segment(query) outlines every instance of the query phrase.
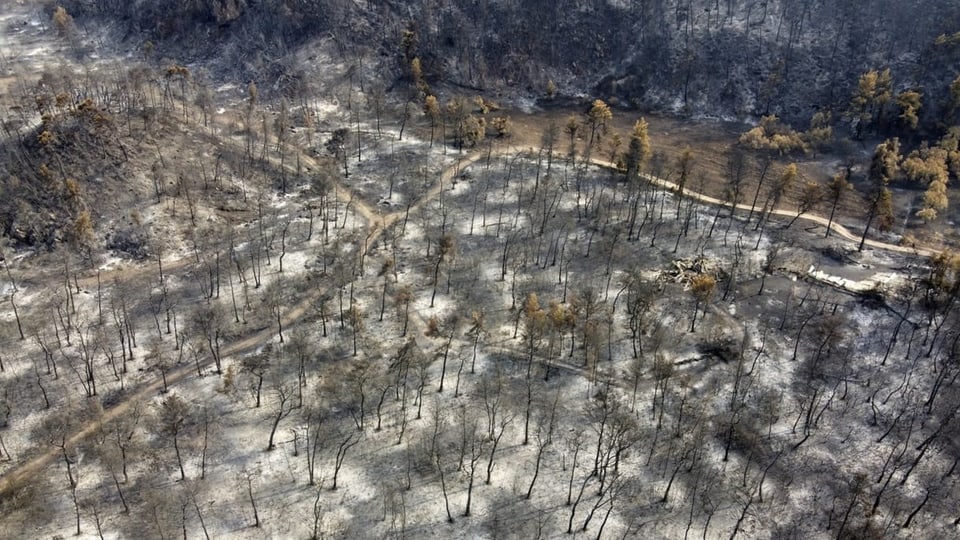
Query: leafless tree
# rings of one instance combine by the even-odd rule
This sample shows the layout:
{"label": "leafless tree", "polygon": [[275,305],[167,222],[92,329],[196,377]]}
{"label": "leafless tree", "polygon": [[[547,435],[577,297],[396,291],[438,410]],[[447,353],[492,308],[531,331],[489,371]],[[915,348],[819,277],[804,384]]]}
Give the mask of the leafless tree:
{"label": "leafless tree", "polygon": [[339,473],[349,450],[361,441],[363,433],[351,427],[337,424],[331,426],[327,436],[334,442],[336,449],[332,479],[330,490],[337,490]]}
{"label": "leafless tree", "polygon": [[190,412],[190,405],[177,394],[171,394],[162,401],[157,412],[157,428],[159,433],[169,437],[174,448],[181,481],[186,479],[180,445],[180,438],[185,428]]}
{"label": "leafless tree", "polygon": [[296,394],[294,383],[282,380],[275,380],[271,384],[274,395],[274,405],[276,409],[274,413],[268,443],[266,450],[269,451],[275,449],[274,439],[277,429],[281,421],[291,413],[295,407],[294,398]]}
{"label": "leafless tree", "polygon": [[538,419],[536,432],[537,446],[537,451],[535,460],[534,471],[530,484],[524,497],[529,500],[531,497],[537,480],[539,476],[542,461],[547,450],[552,445],[556,424],[556,415],[560,394],[556,393],[548,410],[542,411]]}

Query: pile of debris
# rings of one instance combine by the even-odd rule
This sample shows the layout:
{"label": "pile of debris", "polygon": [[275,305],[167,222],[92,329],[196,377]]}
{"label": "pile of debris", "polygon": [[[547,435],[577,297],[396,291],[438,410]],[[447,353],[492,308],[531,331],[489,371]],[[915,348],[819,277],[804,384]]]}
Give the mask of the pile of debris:
{"label": "pile of debris", "polygon": [[709,258],[703,255],[700,255],[694,258],[686,258],[674,260],[671,267],[659,272],[658,281],[676,283],[688,286],[693,278],[699,275],[707,274],[713,277],[718,281],[722,280],[726,276],[719,259]]}

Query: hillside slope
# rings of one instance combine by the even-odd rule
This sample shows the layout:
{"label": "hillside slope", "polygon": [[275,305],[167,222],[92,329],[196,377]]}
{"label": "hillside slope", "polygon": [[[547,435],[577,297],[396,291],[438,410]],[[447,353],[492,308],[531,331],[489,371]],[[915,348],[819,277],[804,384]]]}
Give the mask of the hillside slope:
{"label": "hillside slope", "polygon": [[845,109],[861,72],[891,68],[895,92],[914,87],[924,92],[923,125],[933,128],[948,109],[949,85],[957,76],[960,45],[951,37],[960,27],[960,5],[950,0],[837,2],[827,0],[713,1],[515,1],[454,3],[417,0],[378,2],[347,2],[340,0],[234,0],[160,1],[68,0],[62,4],[79,19],[104,16],[117,23],[121,39],[137,48],[149,41],[159,47],[157,54],[188,60],[207,60],[212,68],[238,80],[263,79],[291,92],[297,85],[300,68],[290,55],[300,46],[320,38],[334,40],[343,60],[400,81],[408,71],[407,61],[419,56],[428,82],[502,92],[509,97],[542,97],[550,79],[563,95],[585,93],[617,98],[621,104],[698,115],[744,116],[775,113],[792,123],[804,124],[816,108]]}

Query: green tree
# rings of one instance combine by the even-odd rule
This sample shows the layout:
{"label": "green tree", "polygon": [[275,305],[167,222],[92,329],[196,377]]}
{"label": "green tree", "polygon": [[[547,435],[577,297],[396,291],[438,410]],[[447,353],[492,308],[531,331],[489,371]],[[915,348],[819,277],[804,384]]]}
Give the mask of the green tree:
{"label": "green tree", "polygon": [[493,118],[491,121],[491,125],[496,132],[498,137],[503,138],[507,138],[511,136],[512,132],[512,122],[509,116],[499,116]]}
{"label": "green tree", "polygon": [[65,8],[61,6],[57,6],[53,14],[52,19],[56,28],[58,35],[64,38],[70,37],[74,28],[74,24],[72,16],[67,12]]}
{"label": "green tree", "polygon": [[404,64],[410,65],[408,64],[416,55],[419,44],[419,37],[415,29],[413,29],[412,25],[405,29],[401,33],[401,49],[402,51]]}
{"label": "green tree", "polygon": [[474,147],[482,141],[486,132],[486,122],[485,118],[470,114],[460,123],[460,128],[458,134],[461,147]]}
{"label": "green tree", "polygon": [[948,164],[948,152],[944,148],[937,146],[935,147],[923,147],[913,152],[902,162],[901,169],[906,178],[927,188],[923,198],[923,208],[917,212],[917,216],[926,221],[932,221],[948,207],[947,186],[950,174]]}
{"label": "green tree", "polygon": [[432,147],[434,139],[436,125],[441,116],[440,106],[436,97],[432,95],[427,95],[424,101],[424,114],[429,118],[431,127],[430,136],[430,146]]}
{"label": "green tree", "polygon": [[593,103],[588,115],[588,121],[590,128],[590,136],[588,148],[592,148],[597,139],[598,133],[602,135],[606,128],[607,124],[612,118],[612,112],[609,106],[603,100],[597,99]]}
{"label": "green tree", "polygon": [[954,177],[960,177],[960,126],[951,126],[938,143],[937,146],[943,149],[947,152],[947,162],[949,170]]}
{"label": "green tree", "polygon": [[771,209],[777,206],[787,191],[795,184],[799,173],[796,163],[789,163],[782,174],[772,187],[771,192],[772,202]]}
{"label": "green tree", "polygon": [[807,143],[813,152],[829,144],[833,139],[833,129],[831,125],[832,114],[828,111],[818,111],[812,116],[810,127],[805,136]]}
{"label": "green tree", "polygon": [[547,81],[546,88],[546,97],[549,99],[553,99],[555,96],[557,91],[557,87],[554,81],[552,79]]}
{"label": "green tree", "polygon": [[611,164],[621,170],[626,171],[625,163],[621,156],[620,149],[622,145],[622,139],[619,134],[615,133],[608,141],[608,145],[610,160]]}
{"label": "green tree", "polygon": [[881,72],[870,70],[860,76],[856,90],[851,100],[847,115],[856,121],[856,138],[861,138],[864,125],[873,124],[876,128],[884,111],[884,107],[892,99],[892,78],[889,68]]}
{"label": "green tree", "polygon": [[742,134],[739,139],[740,143],[750,149],[776,153],[782,155],[806,150],[806,144],[801,135],[789,126],[781,122],[776,115],[768,115],[762,117],[759,125]]}
{"label": "green tree", "polygon": [[950,83],[949,90],[950,98],[948,108],[948,114],[955,122],[957,119],[957,112],[960,111],[960,74]]}
{"label": "green tree", "polygon": [[697,313],[701,305],[703,305],[703,315],[706,316],[706,312],[709,304],[709,300],[715,290],[716,284],[715,278],[708,274],[699,274],[691,279],[691,292],[695,299],[695,305],[692,319],[691,320],[690,332],[694,332],[696,323]]}
{"label": "green tree", "polygon": [[449,121],[453,130],[456,146],[463,149],[464,143],[464,135],[467,130],[465,126],[469,115],[465,99],[461,96],[455,96],[448,101],[444,108],[445,118],[444,122]]}
{"label": "green tree", "polygon": [[413,82],[418,93],[425,95],[430,94],[430,89],[426,82],[425,82],[422,63],[419,57],[414,57],[410,63],[410,75]]}
{"label": "green tree", "polygon": [[827,198],[830,202],[831,208],[825,234],[825,238],[829,236],[836,211],[845,194],[851,190],[853,186],[849,181],[849,169],[844,169],[836,174],[835,174],[827,186]]}
{"label": "green tree", "polygon": [[815,181],[809,180],[804,183],[801,192],[797,214],[788,224],[786,228],[788,228],[798,219],[804,214],[815,208],[823,200],[823,191],[821,185]]}
{"label": "green tree", "polygon": [[164,435],[171,437],[178,464],[181,480],[185,480],[185,475],[179,443],[179,438],[182,432],[189,413],[189,405],[184,399],[175,394],[169,396],[162,401],[158,415],[159,428],[159,432]]}
{"label": "green tree", "polygon": [[906,90],[897,96],[896,102],[900,109],[900,113],[899,118],[903,125],[911,130],[916,130],[919,122],[918,112],[921,107],[922,93],[915,90]]}
{"label": "green tree", "polygon": [[892,195],[888,187],[890,181],[898,174],[900,160],[899,141],[896,137],[880,143],[876,148],[871,163],[868,175],[868,179],[873,187],[873,192],[870,198],[867,221],[857,250],[861,252],[865,244],[867,235],[874,221],[879,219],[878,228],[882,231],[888,230],[892,227],[893,221]]}
{"label": "green tree", "polygon": [[83,250],[88,257],[91,256],[94,240],[94,229],[91,215],[88,210],[83,209],[78,214],[73,223],[71,239],[76,248]]}
{"label": "green tree", "polygon": [[628,181],[635,182],[639,177],[640,172],[650,158],[651,150],[648,131],[649,126],[646,120],[641,117],[635,124],[632,131],[628,145],[627,158],[627,175]]}
{"label": "green tree", "polygon": [[639,210],[640,198],[640,186],[641,172],[645,167],[650,157],[651,150],[648,132],[648,125],[644,117],[636,121],[630,136],[624,164],[629,191],[629,196],[632,200],[628,217],[629,227],[627,237],[632,238]]}

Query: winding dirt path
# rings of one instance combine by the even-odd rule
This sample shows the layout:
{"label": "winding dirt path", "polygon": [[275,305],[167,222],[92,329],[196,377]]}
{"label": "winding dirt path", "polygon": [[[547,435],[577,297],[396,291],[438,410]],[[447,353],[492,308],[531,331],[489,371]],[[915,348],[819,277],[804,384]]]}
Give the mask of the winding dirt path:
{"label": "winding dirt path", "polygon": [[[930,248],[918,246],[904,246],[867,238],[864,245],[888,251],[928,257],[936,256],[941,251]],[[861,239],[861,235],[852,233],[849,229],[817,214],[807,213],[801,213],[798,219],[802,220],[829,228],[831,232],[845,239],[858,244]],[[728,202],[700,193],[684,189],[683,196],[693,198],[701,202],[713,205],[730,206]],[[679,189],[678,185],[660,178],[647,175],[643,175],[653,184],[668,190],[675,191]],[[771,209],[770,214],[792,218],[797,217],[798,211],[781,208]],[[739,203],[734,207],[738,210],[751,211],[751,205]],[[612,163],[604,161],[595,162],[591,160],[594,164],[609,168],[615,168]]]}
{"label": "winding dirt path", "polygon": [[[797,215],[799,211],[781,207],[770,209],[769,214],[810,222],[822,226],[838,236],[857,244],[861,241],[862,234],[855,234],[835,221],[831,223],[828,219],[816,214],[808,212]],[[863,245],[877,249],[906,254],[928,257],[932,257],[939,254],[942,250],[921,246],[905,246],[867,238]],[[729,208],[729,202],[685,188],[683,192],[683,197],[689,197],[706,204],[723,206]],[[679,192],[679,185],[659,177],[644,173],[643,177],[652,184],[672,192]],[[615,164],[607,160],[591,157],[589,162],[595,166],[613,170],[620,170]],[[747,204],[739,203],[734,208],[744,211],[758,211]]]}
{"label": "winding dirt path", "polygon": [[[73,446],[98,432],[103,424],[108,423],[127,413],[138,403],[146,400],[159,393],[164,387],[162,378],[142,384],[134,391],[112,406],[104,410],[102,415],[87,422],[66,438],[66,444]],[[9,497],[52,463],[60,458],[61,453],[58,447],[51,448],[15,466],[0,476],[0,499]],[[386,229],[404,217],[407,211],[397,211],[381,217],[364,201],[340,183],[336,191],[341,201],[350,204],[352,209],[362,217],[370,231],[366,238],[365,245],[372,245]],[[452,179],[464,169],[487,154],[479,150],[460,159],[441,173],[438,180],[409,210],[418,209],[440,194],[444,186],[449,186]],[[243,353],[273,339],[277,331],[271,326],[222,346],[220,353],[223,358]],[[301,319],[320,295],[322,291],[314,290],[293,306],[282,316],[283,327],[287,327]],[[184,364],[168,372],[166,379],[167,388],[172,386],[196,371],[196,365]],[[134,269],[120,269],[110,272],[110,276],[137,274],[153,268],[145,266]],[[185,257],[164,262],[164,269],[172,269],[185,266],[190,257]],[[318,166],[317,161],[303,154],[300,159],[313,166]],[[202,363],[200,367],[207,368],[214,362],[210,357]],[[97,279],[88,277],[82,281],[86,282]]]}

